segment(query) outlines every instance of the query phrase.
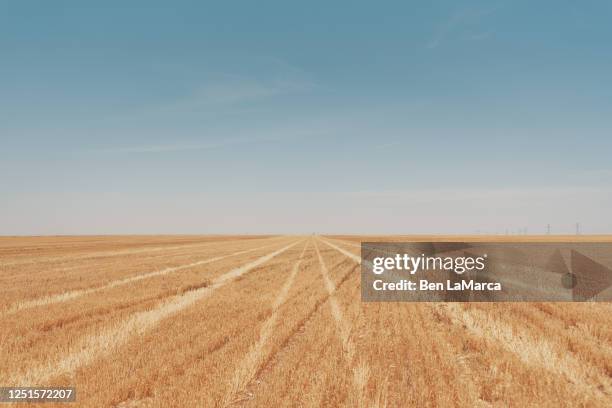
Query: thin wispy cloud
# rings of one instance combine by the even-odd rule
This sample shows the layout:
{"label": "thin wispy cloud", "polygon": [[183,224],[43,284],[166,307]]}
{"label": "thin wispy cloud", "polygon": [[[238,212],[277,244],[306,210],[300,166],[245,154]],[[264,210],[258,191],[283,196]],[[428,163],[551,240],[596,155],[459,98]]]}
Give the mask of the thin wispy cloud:
{"label": "thin wispy cloud", "polygon": [[123,146],[104,147],[88,149],[80,152],[98,154],[133,154],[164,153],[198,151],[202,151],[223,149],[228,147],[239,148],[245,148],[252,146],[274,143],[279,143],[290,142],[306,138],[312,139],[313,138],[326,136],[329,134],[324,129],[315,127],[311,129],[297,128],[282,128],[270,130],[256,130],[244,131],[245,136],[238,136],[220,135],[216,136],[214,140],[211,139],[199,141],[177,141],[167,144],[146,144]]}
{"label": "thin wispy cloud", "polygon": [[229,105],[260,100],[276,96],[293,94],[308,91],[314,88],[314,83],[308,81],[304,79],[292,78],[278,78],[270,80],[260,80],[249,78],[234,76],[223,76],[225,77],[210,81],[198,87],[191,98],[191,103],[211,106],[212,105]]}
{"label": "thin wispy cloud", "polygon": [[[232,69],[220,70],[214,66],[202,66],[197,68],[197,74],[185,75],[191,77],[187,84],[177,89],[174,97],[159,103],[147,103],[106,119],[125,121],[167,117],[171,116],[196,114],[211,117],[228,113],[237,113],[281,101],[285,98],[298,98],[302,95],[323,90],[322,85],[307,72],[279,58],[250,56],[239,59],[240,64],[234,63]],[[236,69],[235,65],[242,65],[249,67],[248,71]],[[194,72],[194,67],[183,68],[185,72]]]}
{"label": "thin wispy cloud", "polygon": [[252,67],[248,72],[218,72],[212,71],[204,72],[200,82],[194,85],[192,94],[186,97],[186,102],[210,107],[219,106],[228,106],[252,102],[259,102],[279,96],[294,95],[311,91],[320,87],[307,72],[277,57],[253,57],[242,62],[246,65]]}
{"label": "thin wispy cloud", "polygon": [[163,105],[150,107],[143,114],[163,115],[178,112],[200,112],[210,115],[221,112],[235,111],[269,102],[274,102],[278,98],[291,96],[296,97],[301,94],[314,90],[318,85],[309,79],[279,77],[271,79],[262,79],[223,74],[225,75],[212,75],[193,85],[191,91],[171,102]]}
{"label": "thin wispy cloud", "polygon": [[[464,10],[453,13],[449,18],[439,25],[430,39],[426,44],[426,48],[431,49],[437,48],[457,32],[462,29],[469,26],[475,25],[481,21],[485,17],[493,13],[496,9],[490,8],[486,9],[470,10]],[[490,33],[483,33],[481,38],[471,38],[474,39],[483,39],[490,35]]]}
{"label": "thin wispy cloud", "polygon": [[259,141],[255,139],[224,139],[218,141],[198,143],[179,143],[152,145],[127,146],[123,147],[103,148],[89,150],[89,152],[96,153],[154,153],[177,152],[186,151],[209,150],[217,149],[229,146],[251,144]]}

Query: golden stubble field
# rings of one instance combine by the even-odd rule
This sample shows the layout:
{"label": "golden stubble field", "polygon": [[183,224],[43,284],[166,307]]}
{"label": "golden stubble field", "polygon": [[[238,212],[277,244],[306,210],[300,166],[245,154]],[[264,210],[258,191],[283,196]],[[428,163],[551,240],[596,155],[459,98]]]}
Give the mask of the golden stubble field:
{"label": "golden stubble field", "polygon": [[[120,237],[64,237],[0,238],[0,386],[76,386],[78,402],[41,406],[116,407],[204,407],[337,406],[360,407],[461,406],[612,407],[612,304],[510,303],[492,304],[432,303],[360,303],[359,237],[269,236],[124,236]],[[370,240],[409,240],[415,237],[366,237]],[[442,237],[419,237],[424,240],[438,240]]]}

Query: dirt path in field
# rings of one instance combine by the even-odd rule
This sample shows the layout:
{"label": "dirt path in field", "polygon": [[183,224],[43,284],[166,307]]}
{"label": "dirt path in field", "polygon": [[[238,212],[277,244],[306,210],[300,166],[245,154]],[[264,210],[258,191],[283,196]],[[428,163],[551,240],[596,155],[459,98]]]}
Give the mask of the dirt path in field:
{"label": "dirt path in field", "polygon": [[13,374],[1,379],[0,383],[23,386],[33,386],[47,383],[51,378],[65,373],[72,372],[78,368],[89,363],[128,341],[133,335],[140,335],[149,330],[162,320],[188,307],[230,281],[268,261],[299,243],[295,242],[247,264],[232,270],[215,279],[209,286],[198,288],[183,294],[175,296],[163,302],[153,309],[135,314],[126,320],[118,323],[100,333],[90,336],[77,342],[62,356],[55,356],[35,367],[24,368],[21,372]]}
{"label": "dirt path in field", "polygon": [[265,245],[256,248],[244,250],[220,256],[214,257],[183,265],[171,267],[156,271],[149,272],[117,280],[112,281],[107,284],[93,288],[87,289],[69,291],[55,295],[37,299],[30,300],[18,303],[9,308],[5,313],[0,314],[0,317],[14,313],[26,309],[66,301],[90,294],[150,278],[164,275],[182,270],[199,266],[218,261],[231,257],[248,253],[263,249],[272,245]]}

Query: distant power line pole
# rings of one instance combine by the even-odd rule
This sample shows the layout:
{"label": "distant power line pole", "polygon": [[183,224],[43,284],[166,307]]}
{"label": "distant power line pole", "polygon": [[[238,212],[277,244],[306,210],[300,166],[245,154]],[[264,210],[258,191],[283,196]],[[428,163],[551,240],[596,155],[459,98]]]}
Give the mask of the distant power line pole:
{"label": "distant power line pole", "polygon": [[549,224],[547,224],[547,228],[546,231],[547,235],[550,235],[551,233],[551,225]]}
{"label": "distant power line pole", "polygon": [[576,235],[580,235],[580,224],[578,221],[576,224]]}

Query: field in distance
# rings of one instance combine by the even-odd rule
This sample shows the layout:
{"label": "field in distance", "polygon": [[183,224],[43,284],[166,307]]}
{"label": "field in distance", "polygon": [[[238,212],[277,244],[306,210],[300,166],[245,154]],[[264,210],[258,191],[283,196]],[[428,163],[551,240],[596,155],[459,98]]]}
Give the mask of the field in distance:
{"label": "field in distance", "polygon": [[94,236],[90,237],[0,237],[0,386],[76,386],[77,407],[216,407],[323,406],[369,407],[452,406],[477,407],[501,406],[600,407],[612,406],[612,305],[605,303],[566,304],[562,303],[361,303],[360,298],[360,241],[410,241],[415,240],[612,241],[612,237],[566,236],[457,237],[363,236]]}

